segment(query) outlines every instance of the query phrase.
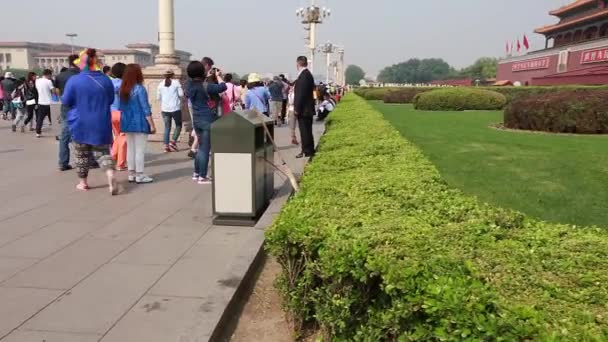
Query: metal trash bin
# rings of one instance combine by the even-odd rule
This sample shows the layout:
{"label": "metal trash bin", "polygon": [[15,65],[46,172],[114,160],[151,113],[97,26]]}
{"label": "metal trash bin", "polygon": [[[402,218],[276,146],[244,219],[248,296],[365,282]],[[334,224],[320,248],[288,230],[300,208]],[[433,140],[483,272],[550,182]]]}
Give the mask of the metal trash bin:
{"label": "metal trash bin", "polygon": [[214,121],[211,128],[212,166],[213,181],[212,194],[214,225],[243,226],[253,226],[266,209],[274,193],[274,169],[270,163],[274,163],[274,151],[272,143],[265,133],[263,121],[274,138],[274,122],[269,118],[254,111],[234,111]]}

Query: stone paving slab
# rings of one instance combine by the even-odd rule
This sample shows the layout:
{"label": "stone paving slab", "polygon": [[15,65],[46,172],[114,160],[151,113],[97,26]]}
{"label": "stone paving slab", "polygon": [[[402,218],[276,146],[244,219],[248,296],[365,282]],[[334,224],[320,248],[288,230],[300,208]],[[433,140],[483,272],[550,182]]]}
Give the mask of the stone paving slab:
{"label": "stone paving slab", "polygon": [[[150,143],[146,159],[146,172],[156,179],[156,183],[140,186],[126,183],[126,173],[118,173],[122,194],[113,198],[108,195],[103,173],[93,169],[90,175],[91,191],[82,193],[73,189],[77,181],[75,172],[58,172],[56,165],[57,147],[53,130],[46,130],[43,138],[37,139],[30,133],[11,133],[7,122],[0,123],[0,259],[0,342],[80,342],[103,341],[137,342],[141,341],[184,342],[205,341],[216,338],[224,320],[231,319],[229,309],[259,259],[264,239],[264,230],[273,220],[292,191],[282,175],[275,175],[276,197],[256,228],[212,226],[211,187],[198,185],[190,180],[193,164],[184,152],[163,154],[159,144]],[[296,174],[302,173],[306,160],[294,158],[300,147],[291,145],[287,128],[278,128],[274,132],[282,154]],[[317,124],[314,131],[318,138],[324,127]]]}
{"label": "stone paving slab", "polygon": [[3,340],[3,342],[97,342],[101,335],[81,334],[64,333],[35,331],[24,331],[18,330]]}

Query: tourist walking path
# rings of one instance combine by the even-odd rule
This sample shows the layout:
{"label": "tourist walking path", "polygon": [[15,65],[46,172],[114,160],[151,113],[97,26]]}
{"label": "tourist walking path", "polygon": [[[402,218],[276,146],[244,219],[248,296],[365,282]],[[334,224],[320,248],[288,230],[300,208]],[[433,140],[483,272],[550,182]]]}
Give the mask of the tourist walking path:
{"label": "tourist walking path", "polygon": [[[191,180],[192,162],[182,153],[162,154],[160,144],[150,144],[146,170],[157,182],[147,185],[130,185],[126,183],[126,173],[119,173],[119,179],[124,185],[121,195],[113,198],[108,194],[102,173],[93,169],[90,181],[91,191],[83,193],[74,190],[77,180],[74,170],[62,173],[57,170],[57,145],[53,132],[46,132],[44,138],[36,139],[33,134],[11,133],[9,123],[2,121],[0,129],[0,342],[140,342],[194,342],[207,341],[213,333],[224,311],[263,243],[263,230],[273,218],[269,216],[255,228],[213,226],[211,222],[211,186],[199,186]],[[293,159],[299,148],[291,145],[287,128],[278,128],[276,132],[278,142],[291,167],[298,173],[302,172],[305,161]],[[282,201],[272,207],[272,214],[278,212],[288,193],[284,187]],[[274,183],[278,190],[285,182],[278,175]],[[318,139],[323,127],[318,124],[314,130]]]}

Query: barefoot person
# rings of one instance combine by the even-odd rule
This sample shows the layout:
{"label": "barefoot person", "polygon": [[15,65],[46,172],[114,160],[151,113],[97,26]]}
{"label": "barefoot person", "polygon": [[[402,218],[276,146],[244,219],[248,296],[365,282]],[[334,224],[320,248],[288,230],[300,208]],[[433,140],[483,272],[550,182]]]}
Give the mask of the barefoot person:
{"label": "barefoot person", "polygon": [[75,63],[80,67],[81,73],[72,77],[66,86],[62,99],[63,103],[70,109],[68,113],[68,125],[76,151],[78,176],[80,180],[77,189],[83,191],[89,190],[88,175],[92,156],[106,174],[111,195],[116,195],[118,191],[114,177],[114,162],[111,158],[109,148],[112,142],[111,115],[111,105],[114,99],[112,82],[102,73],[98,64],[97,53],[95,49],[85,49]]}

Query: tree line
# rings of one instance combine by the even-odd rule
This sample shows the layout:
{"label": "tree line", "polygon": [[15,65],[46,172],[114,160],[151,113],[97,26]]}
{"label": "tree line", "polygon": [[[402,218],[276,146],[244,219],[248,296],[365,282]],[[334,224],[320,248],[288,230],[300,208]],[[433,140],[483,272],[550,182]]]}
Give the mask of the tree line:
{"label": "tree line", "polygon": [[[441,58],[431,58],[423,59],[413,58],[400,63],[385,67],[378,75],[377,81],[384,83],[427,83],[432,81],[464,78],[468,78],[484,80],[496,77],[498,59],[491,57],[482,57],[469,66],[458,70],[450,65]],[[355,65],[350,65],[346,70],[346,80],[347,84],[358,85],[360,80],[364,79],[365,73],[361,68]]]}

